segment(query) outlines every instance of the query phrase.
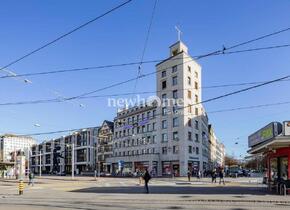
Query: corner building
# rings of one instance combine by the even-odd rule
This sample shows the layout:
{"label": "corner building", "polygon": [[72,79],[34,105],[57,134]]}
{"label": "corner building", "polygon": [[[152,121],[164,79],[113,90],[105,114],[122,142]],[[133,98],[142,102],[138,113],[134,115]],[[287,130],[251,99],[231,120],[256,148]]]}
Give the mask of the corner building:
{"label": "corner building", "polygon": [[168,99],[173,99],[178,100],[178,103],[164,104],[157,107],[157,138],[160,145],[160,157],[161,161],[162,175],[171,174],[173,173],[177,176],[186,176],[189,169],[193,174],[198,172],[198,170],[203,171],[208,169],[208,160],[209,156],[208,141],[208,119],[202,105],[200,104],[201,100],[201,66],[188,54],[188,50],[184,43],[179,41],[170,47],[170,53],[169,58],[156,65],[157,73],[157,95],[161,100]]}

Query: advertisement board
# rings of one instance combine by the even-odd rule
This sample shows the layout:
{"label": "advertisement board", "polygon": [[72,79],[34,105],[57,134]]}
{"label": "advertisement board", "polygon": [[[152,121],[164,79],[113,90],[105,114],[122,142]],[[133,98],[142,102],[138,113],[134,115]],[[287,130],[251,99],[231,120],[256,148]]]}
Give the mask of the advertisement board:
{"label": "advertisement board", "polygon": [[284,130],[283,128],[284,132],[285,137],[286,136],[290,136],[290,121],[285,121],[283,122],[283,126]]}
{"label": "advertisement board", "polygon": [[248,146],[251,147],[266,141],[282,133],[282,124],[278,122],[272,122],[270,123],[264,127],[260,129],[248,137]]}

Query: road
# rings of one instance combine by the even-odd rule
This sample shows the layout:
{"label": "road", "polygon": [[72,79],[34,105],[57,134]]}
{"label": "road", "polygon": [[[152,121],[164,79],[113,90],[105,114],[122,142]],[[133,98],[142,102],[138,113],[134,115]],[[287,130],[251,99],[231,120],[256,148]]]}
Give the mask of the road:
{"label": "road", "polygon": [[107,210],[116,209],[210,209],[241,210],[255,209],[259,210],[274,209],[290,209],[290,200],[288,196],[279,196],[270,194],[260,182],[261,180],[257,178],[249,178],[227,179],[226,185],[212,184],[209,179],[195,180],[188,182],[185,178],[171,179],[167,179],[163,178],[153,179],[150,185],[150,194],[144,194],[144,187],[138,185],[138,180],[131,178],[98,178],[97,180],[89,177],[76,177],[74,181],[67,177],[42,177],[35,179],[36,183],[33,187],[25,185],[24,195],[20,196],[18,194],[17,182],[14,180],[0,180],[0,209],[19,209],[23,210],[28,209],[82,209],[86,210],[97,209]]}

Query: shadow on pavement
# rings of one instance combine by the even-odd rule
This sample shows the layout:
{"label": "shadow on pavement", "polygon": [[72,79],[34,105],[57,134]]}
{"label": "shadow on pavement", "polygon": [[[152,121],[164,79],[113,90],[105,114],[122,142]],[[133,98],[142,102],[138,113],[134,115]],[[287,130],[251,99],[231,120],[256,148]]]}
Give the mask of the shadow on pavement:
{"label": "shadow on pavement", "polygon": [[[262,187],[235,187],[231,186],[209,187],[200,187],[180,186],[149,186],[150,194],[213,194],[217,195],[234,194],[239,195],[243,194],[254,195],[265,195],[269,193],[266,188]],[[137,186],[124,186],[120,187],[96,187],[86,188],[70,191],[72,192],[95,193],[117,193],[123,194],[121,193],[128,194],[141,194],[145,192],[143,187]]]}

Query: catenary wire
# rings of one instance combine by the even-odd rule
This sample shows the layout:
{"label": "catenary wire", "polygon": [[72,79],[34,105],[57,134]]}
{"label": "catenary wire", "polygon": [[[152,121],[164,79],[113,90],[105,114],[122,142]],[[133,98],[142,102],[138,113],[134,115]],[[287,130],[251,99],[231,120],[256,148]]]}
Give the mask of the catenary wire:
{"label": "catenary wire", "polygon": [[[129,66],[138,65],[141,63],[139,62],[127,62],[129,63],[114,64],[102,65],[98,66],[84,67],[80,68],[64,69],[47,71],[39,72],[35,72],[19,74],[11,75],[0,76],[0,79],[29,76],[37,76],[53,74],[64,73],[78,72],[85,71],[89,71],[98,69],[102,69],[118,67],[122,67]],[[290,44],[283,44],[285,45],[266,46],[268,47],[253,48],[235,51],[231,51],[222,53],[214,54],[217,55],[221,55],[234,54],[246,52],[250,52],[264,50],[268,50],[275,49],[279,48],[290,47]],[[167,59],[156,59],[158,60],[153,60],[143,61],[142,64],[144,64],[157,63]],[[173,58],[170,60],[177,60],[184,59],[184,58]],[[194,55],[193,58],[197,58],[202,56],[201,55]],[[189,58],[190,57],[185,57],[185,58]]]}

